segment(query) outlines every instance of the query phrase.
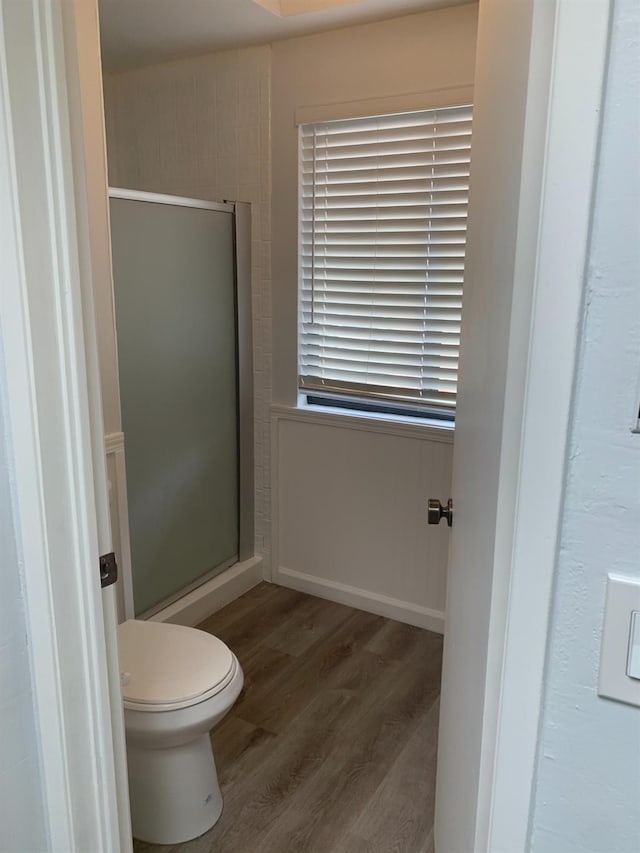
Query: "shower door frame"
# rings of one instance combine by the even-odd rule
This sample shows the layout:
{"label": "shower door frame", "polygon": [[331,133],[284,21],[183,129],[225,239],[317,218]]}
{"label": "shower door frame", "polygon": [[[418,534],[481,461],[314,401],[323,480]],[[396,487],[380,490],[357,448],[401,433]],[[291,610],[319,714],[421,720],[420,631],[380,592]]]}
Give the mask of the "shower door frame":
{"label": "shower door frame", "polygon": [[[231,214],[233,218],[236,325],[237,409],[238,463],[238,547],[237,562],[224,566],[223,572],[233,566],[253,557],[255,549],[254,490],[254,428],[251,263],[251,204],[246,202],[218,202],[109,186],[108,197],[126,200],[210,210]],[[133,601],[133,581],[129,541],[120,541],[121,565],[121,581],[124,586],[124,618],[134,618]],[[139,616],[145,618],[155,614],[211,579],[213,568],[176,593]],[[122,465],[124,483],[118,484],[122,512],[127,513],[126,473]],[[121,531],[122,540],[129,538],[128,526]],[[124,435],[124,456],[126,465],[126,435]],[[116,343],[115,310],[113,317]],[[115,290],[111,297],[115,307]]]}

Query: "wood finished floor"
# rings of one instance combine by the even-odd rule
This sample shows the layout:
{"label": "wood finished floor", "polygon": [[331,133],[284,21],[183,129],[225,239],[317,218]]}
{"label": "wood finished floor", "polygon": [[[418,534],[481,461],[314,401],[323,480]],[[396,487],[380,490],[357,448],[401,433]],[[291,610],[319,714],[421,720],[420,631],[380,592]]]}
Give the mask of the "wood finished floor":
{"label": "wood finished floor", "polygon": [[245,688],[231,712],[213,732],[213,745],[225,806],[220,820],[208,833],[193,841],[169,848],[135,841],[134,853],[161,851],[186,853],[431,853],[433,846],[433,814],[442,639],[439,635],[264,582],[208,619],[200,627],[219,636],[238,656],[245,674]]}

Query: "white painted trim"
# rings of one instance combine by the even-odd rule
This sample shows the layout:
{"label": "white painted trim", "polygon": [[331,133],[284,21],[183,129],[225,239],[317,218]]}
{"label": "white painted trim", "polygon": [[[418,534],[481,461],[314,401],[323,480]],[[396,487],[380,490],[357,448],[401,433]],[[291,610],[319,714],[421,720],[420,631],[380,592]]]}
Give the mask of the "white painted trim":
{"label": "white painted trim", "polygon": [[98,570],[99,544],[97,506],[106,506],[106,494],[98,494],[105,480],[94,483],[88,353],[95,330],[84,315],[80,262],[90,254],[85,235],[78,223],[70,115],[77,110],[78,70],[61,0],[34,0],[30,3],[0,3],[0,208],[0,327],[7,367],[8,425],[15,466],[15,488],[35,705],[34,712],[40,743],[41,773],[48,846],[51,851],[127,850],[121,846],[104,619]]}
{"label": "white painted trim", "polygon": [[[106,352],[111,353],[109,341],[98,335],[100,313],[106,308],[110,317],[114,306],[104,304],[104,290],[111,287],[111,258],[108,215],[106,147],[102,77],[97,0],[65,0],[63,7],[64,34],[67,51],[67,78],[72,146],[72,163],[79,230],[80,266],[91,428],[91,438],[99,549],[101,555],[113,551],[106,457],[104,450],[105,421],[102,394],[104,389],[107,407],[115,404],[119,420],[119,389],[106,380],[103,386],[100,370],[101,355],[106,342]],[[124,716],[120,682],[120,668],[117,635],[117,594],[123,589],[120,585],[102,590],[103,615],[111,716],[111,727],[119,828],[119,850],[124,853],[132,849],[131,827]]]}
{"label": "white painted trim", "polygon": [[[511,569],[507,598],[492,611],[492,627],[506,627],[500,640],[502,667],[497,681],[487,680],[487,693],[499,690],[500,702],[491,772],[492,782],[479,811],[486,807],[490,815],[488,850],[494,853],[528,849],[530,812],[534,787],[539,727],[543,698],[545,657],[564,489],[566,452],[588,248],[600,126],[600,116],[608,48],[610,0],[595,0],[586,4],[576,0],[557,0],[548,131],[544,154],[545,163],[524,408],[511,413],[514,422],[523,418]],[[508,407],[505,416],[505,434],[509,430]],[[490,751],[491,739],[486,735],[485,751]],[[554,412],[552,429],[546,413]],[[528,204],[523,193],[520,206]]]}
{"label": "white painted trim", "polygon": [[286,416],[286,412],[291,410],[287,407],[280,407],[272,406],[271,413],[270,436],[270,458],[271,462],[270,479],[270,512],[271,534],[271,557],[269,567],[265,566],[264,581],[274,581],[276,570],[280,563],[280,539],[279,532],[280,528],[279,497],[279,455],[280,451],[279,434],[279,419]]}
{"label": "white painted trim", "polygon": [[124,433],[119,432],[105,434],[105,452],[107,455],[114,454],[124,449]]}
{"label": "white painted trim", "polygon": [[280,566],[275,573],[274,582],[280,585],[339,603],[442,634],[445,627],[445,613],[348,585],[310,575]]}
{"label": "white painted trim", "polygon": [[118,560],[118,611],[119,621],[135,617],[130,543],[124,437],[122,431],[105,435],[105,449],[109,482],[113,544]]}
{"label": "white painted trim", "polygon": [[295,112],[295,125],[328,121],[376,116],[419,111],[448,107],[473,104],[473,83],[464,86],[451,87],[356,101],[310,106],[299,106]]}
{"label": "white painted trim", "polygon": [[166,622],[195,627],[211,615],[255,586],[263,580],[263,561],[261,556],[255,556],[233,566],[176,601],[149,617],[150,621]]}
{"label": "white painted trim", "polygon": [[109,198],[113,198],[167,205],[180,206],[224,212],[234,213],[235,209],[235,204],[228,202],[212,202],[204,200],[140,191],[110,187],[108,192]]}
{"label": "white painted trim", "polygon": [[373,414],[355,413],[344,410],[337,412],[323,410],[319,408],[295,407],[273,404],[271,408],[272,419],[274,423],[280,420],[300,422],[373,433],[448,444],[454,444],[454,425],[443,424],[442,426],[434,426],[428,423],[416,423],[400,418],[394,420]]}

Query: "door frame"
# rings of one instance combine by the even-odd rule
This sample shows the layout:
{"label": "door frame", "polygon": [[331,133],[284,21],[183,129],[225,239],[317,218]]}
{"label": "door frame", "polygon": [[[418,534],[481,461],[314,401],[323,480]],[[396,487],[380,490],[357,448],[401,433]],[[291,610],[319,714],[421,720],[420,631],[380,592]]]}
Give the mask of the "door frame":
{"label": "door frame", "polygon": [[50,851],[128,851],[131,847],[123,721],[115,631],[115,599],[112,589],[101,591],[98,556],[111,548],[107,484],[93,304],[93,257],[88,225],[90,205],[84,135],[79,48],[82,37],[97,31],[97,8],[79,0],[34,0],[22,3],[0,0],[0,214],[0,334],[2,340],[14,506],[32,678],[46,837]]}
{"label": "door frame", "polygon": [[[495,748],[485,745],[488,849],[496,853],[528,849],[534,800],[539,736],[543,708],[547,649],[552,613],[555,572],[562,524],[576,369],[584,311],[584,290],[588,264],[613,0],[557,0],[553,31],[549,31],[544,9],[536,9],[533,32],[544,30],[553,48],[547,127],[531,311],[528,323],[530,331],[522,408],[515,417],[508,404],[520,398],[517,364],[508,372],[505,426],[509,417],[521,423],[516,502],[512,528],[511,569],[492,616],[490,633],[500,632],[494,652],[496,680],[487,680],[486,691],[498,690]],[[532,74],[539,73],[532,61]]]}
{"label": "door frame", "polygon": [[[108,687],[111,672],[97,567],[101,536],[93,508],[107,498],[98,493],[102,476],[95,463],[95,402],[88,374],[94,370],[95,334],[85,303],[92,284],[82,278],[82,255],[91,256],[90,240],[78,214],[78,157],[73,155],[72,134],[83,127],[82,76],[71,39],[85,7],[97,18],[95,4],[70,0],[35,0],[0,7],[0,175],[10,191],[0,194],[0,288],[2,295],[1,329],[7,367],[10,437],[13,449],[29,633],[50,850],[123,850],[129,834],[128,817],[116,792],[122,731]],[[530,53],[532,86],[553,48],[553,73],[550,91],[538,86],[536,97],[548,103],[547,133],[531,132],[525,139],[528,161],[542,163],[542,188],[521,181],[520,209],[525,211],[530,192],[541,215],[536,224],[536,268],[527,349],[512,337],[504,423],[516,426],[519,440],[510,452],[517,465],[514,508],[509,517],[513,537],[493,599],[487,695],[498,697],[485,714],[481,779],[476,806],[476,851],[499,853],[526,849],[543,686],[548,624],[564,482],[564,470],[598,138],[610,0],[555,0],[553,25],[549,27],[550,0],[532,0],[539,24],[536,44],[522,45]],[[20,18],[20,48],[15,51],[16,29],[6,30],[9,9]],[[539,414],[552,400],[555,429]],[[20,169],[18,159],[26,155],[41,168]],[[89,218],[98,204],[107,205],[105,199],[86,199]],[[577,223],[568,239],[563,226],[571,215]],[[552,341],[555,371],[549,372],[547,349]],[[547,511],[542,519],[532,510],[542,502]],[[558,300],[558,264],[565,286]],[[437,853],[459,853],[445,844]],[[501,0],[481,0],[481,8]],[[502,483],[504,497],[513,484]]]}
{"label": "door frame", "polygon": [[[553,583],[562,516],[575,370],[583,311],[583,293],[589,243],[612,0],[521,0],[516,15],[530,15],[527,40],[516,47],[529,61],[517,224],[514,244],[504,248],[514,253],[513,298],[509,335],[499,472],[494,496],[497,508],[484,696],[481,707],[465,707],[465,715],[478,715],[482,733],[479,763],[458,751],[454,771],[444,765],[452,756],[438,755],[438,777],[458,778],[456,772],[478,773],[475,802],[461,805],[452,786],[439,786],[436,804],[436,853],[472,853],[464,838],[473,838],[473,853],[510,853],[528,850],[536,772],[538,741],[543,702],[546,653],[553,598]],[[495,46],[487,39],[477,47],[476,68],[496,63]],[[497,25],[504,0],[480,0],[480,15]],[[443,804],[448,815],[459,813],[464,832],[448,823],[446,830],[438,831],[439,810]],[[464,752],[465,730],[453,732]],[[482,167],[499,168],[499,163],[483,161]],[[456,645],[455,635],[444,640]]]}

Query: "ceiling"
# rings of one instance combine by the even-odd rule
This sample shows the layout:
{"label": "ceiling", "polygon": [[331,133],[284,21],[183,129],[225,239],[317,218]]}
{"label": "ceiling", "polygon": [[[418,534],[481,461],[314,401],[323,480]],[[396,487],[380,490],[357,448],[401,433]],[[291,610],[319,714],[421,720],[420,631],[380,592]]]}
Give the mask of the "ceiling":
{"label": "ceiling", "polygon": [[360,0],[309,13],[280,17],[252,0],[99,0],[103,65],[111,71],[151,64],[185,56],[233,47],[257,44],[358,23],[383,19],[440,7],[466,3],[471,0]]}

